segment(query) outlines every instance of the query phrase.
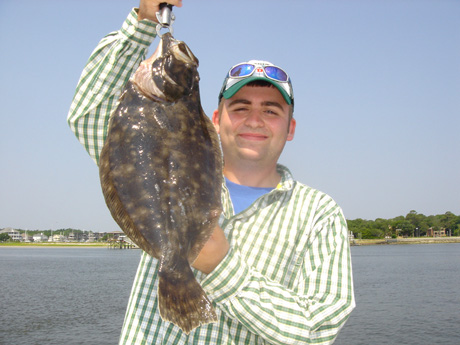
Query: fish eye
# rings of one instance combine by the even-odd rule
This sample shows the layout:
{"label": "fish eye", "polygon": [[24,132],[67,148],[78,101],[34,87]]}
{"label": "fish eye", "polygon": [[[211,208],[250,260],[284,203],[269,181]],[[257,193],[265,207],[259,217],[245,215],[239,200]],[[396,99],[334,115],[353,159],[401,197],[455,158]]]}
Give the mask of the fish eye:
{"label": "fish eye", "polygon": [[180,58],[185,61],[190,61],[195,63],[198,64],[198,60],[191,51],[185,43],[181,42],[177,45],[177,48],[178,58]]}
{"label": "fish eye", "polygon": [[185,44],[179,44],[178,47],[181,53],[188,55],[189,55],[189,52]]}

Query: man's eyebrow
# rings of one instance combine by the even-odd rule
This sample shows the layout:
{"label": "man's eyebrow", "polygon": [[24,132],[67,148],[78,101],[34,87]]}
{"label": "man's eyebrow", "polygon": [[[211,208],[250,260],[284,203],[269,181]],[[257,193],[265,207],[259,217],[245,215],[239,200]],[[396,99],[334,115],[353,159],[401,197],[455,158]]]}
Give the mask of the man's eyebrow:
{"label": "man's eyebrow", "polygon": [[[236,100],[232,100],[229,104],[229,106],[231,106],[235,104],[245,104],[247,105],[253,103],[246,99],[234,99]],[[277,102],[271,101],[266,101],[261,103],[262,106],[273,106],[283,110],[283,108],[281,104]]]}
{"label": "man's eyebrow", "polygon": [[262,103],[263,106],[273,106],[278,108],[282,110],[283,110],[283,108],[281,104],[277,102],[271,101],[267,101]]}
{"label": "man's eyebrow", "polygon": [[234,99],[236,100],[232,100],[229,104],[229,106],[233,106],[232,105],[241,103],[244,104],[251,104],[251,102],[249,100],[245,99]]}

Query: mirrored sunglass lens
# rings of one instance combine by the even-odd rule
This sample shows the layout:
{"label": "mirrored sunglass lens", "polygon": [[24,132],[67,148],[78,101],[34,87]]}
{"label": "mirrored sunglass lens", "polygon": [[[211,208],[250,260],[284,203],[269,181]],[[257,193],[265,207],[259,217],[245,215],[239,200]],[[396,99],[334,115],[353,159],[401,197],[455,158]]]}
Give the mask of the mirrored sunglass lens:
{"label": "mirrored sunglass lens", "polygon": [[243,64],[236,66],[230,70],[230,76],[233,77],[243,77],[251,74],[255,68],[254,65],[246,64]]}
{"label": "mirrored sunglass lens", "polygon": [[284,71],[277,67],[273,66],[266,66],[265,69],[266,75],[271,78],[280,81],[286,81],[288,80],[288,76],[287,75]]}

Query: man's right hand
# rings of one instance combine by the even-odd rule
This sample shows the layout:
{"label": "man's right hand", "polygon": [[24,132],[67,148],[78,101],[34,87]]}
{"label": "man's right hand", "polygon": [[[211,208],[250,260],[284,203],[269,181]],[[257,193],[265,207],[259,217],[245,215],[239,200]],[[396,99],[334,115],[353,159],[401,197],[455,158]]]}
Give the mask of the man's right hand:
{"label": "man's right hand", "polygon": [[157,22],[156,14],[159,10],[159,6],[160,4],[165,2],[174,6],[178,7],[182,7],[182,0],[146,0],[140,0],[138,15],[138,20],[148,19]]}
{"label": "man's right hand", "polygon": [[224,259],[228,252],[230,247],[229,243],[224,234],[223,230],[217,225],[212,234],[210,238],[203,247],[195,261],[193,262],[192,267],[196,268],[206,274],[211,273],[223,259]]}

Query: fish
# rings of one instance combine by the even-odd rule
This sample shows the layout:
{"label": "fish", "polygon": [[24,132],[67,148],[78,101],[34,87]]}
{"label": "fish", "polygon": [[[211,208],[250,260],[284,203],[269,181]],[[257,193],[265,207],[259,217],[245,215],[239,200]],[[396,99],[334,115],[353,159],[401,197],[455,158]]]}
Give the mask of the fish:
{"label": "fish", "polygon": [[163,34],[158,47],[151,57],[141,63],[122,91],[118,106],[110,116],[106,139],[100,155],[99,172],[102,191],[108,208],[113,218],[128,237],[144,251],[159,261],[158,301],[160,314],[163,320],[172,322],[188,334],[200,325],[218,321],[214,307],[190,267],[217,225],[222,210],[221,195],[223,172],[222,154],[218,135],[212,122],[202,109],[199,90],[198,59],[184,42],[177,40],[168,32]]}

